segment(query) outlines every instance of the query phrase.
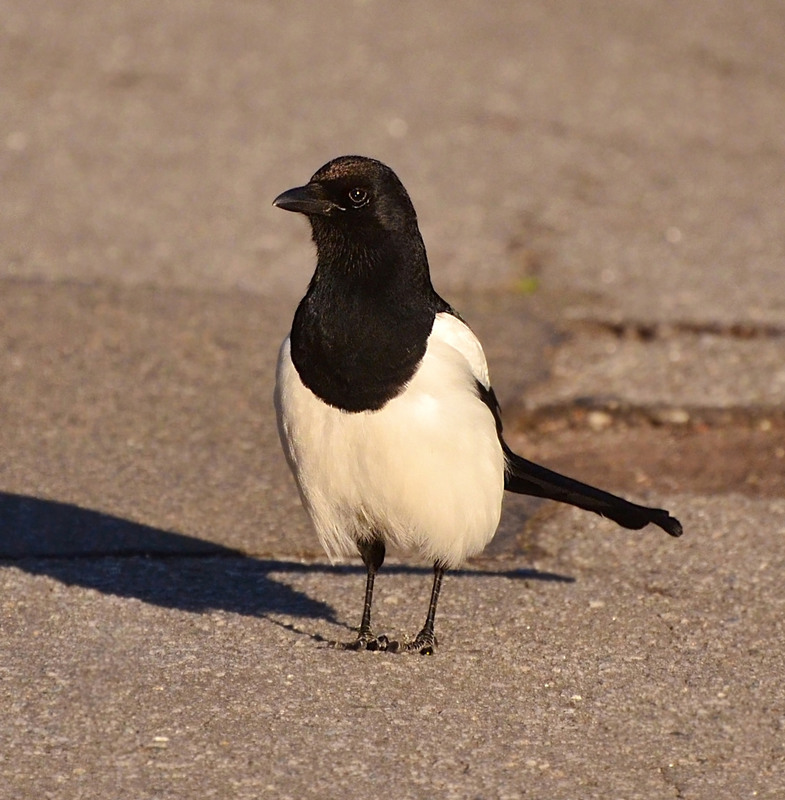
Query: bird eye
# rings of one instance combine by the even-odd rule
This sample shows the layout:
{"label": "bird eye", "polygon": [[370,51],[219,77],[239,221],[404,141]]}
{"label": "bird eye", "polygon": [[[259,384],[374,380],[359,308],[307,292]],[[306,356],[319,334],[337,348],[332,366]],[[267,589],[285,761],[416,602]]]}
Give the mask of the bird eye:
{"label": "bird eye", "polygon": [[365,205],[369,202],[369,194],[364,188],[352,188],[348,193],[349,200],[355,208],[359,208]]}

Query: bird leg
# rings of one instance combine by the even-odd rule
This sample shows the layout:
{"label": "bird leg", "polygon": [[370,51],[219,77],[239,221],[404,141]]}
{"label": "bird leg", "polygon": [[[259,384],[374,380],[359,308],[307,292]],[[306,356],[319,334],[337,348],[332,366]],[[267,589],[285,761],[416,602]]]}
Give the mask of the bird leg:
{"label": "bird leg", "polygon": [[366,584],[363,611],[357,639],[349,643],[334,642],[333,646],[339,649],[354,650],[388,650],[389,641],[386,636],[375,637],[371,625],[371,614],[374,584],[376,575],[384,560],[385,554],[385,546],[383,541],[377,537],[370,540],[359,542],[358,549],[365,565],[367,570]]}
{"label": "bird leg", "polygon": [[407,652],[417,652],[423,655],[433,655],[437,642],[434,630],[435,616],[438,599],[445,568],[437,561],[434,565],[434,578],[427,617],[424,625],[413,641],[407,644],[403,649]]}

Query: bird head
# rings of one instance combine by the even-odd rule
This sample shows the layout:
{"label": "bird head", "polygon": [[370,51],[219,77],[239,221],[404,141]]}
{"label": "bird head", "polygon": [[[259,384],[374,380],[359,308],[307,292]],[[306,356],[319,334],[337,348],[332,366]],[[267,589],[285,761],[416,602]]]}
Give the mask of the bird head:
{"label": "bird head", "polygon": [[359,156],[342,156],[327,163],[317,171],[306,185],[287,190],[272,201],[275,207],[304,214],[309,218],[317,241],[321,231],[326,235],[339,230],[346,234],[356,231],[371,232],[410,233],[417,228],[417,218],[411,201],[403,185],[393,171],[379,160]]}

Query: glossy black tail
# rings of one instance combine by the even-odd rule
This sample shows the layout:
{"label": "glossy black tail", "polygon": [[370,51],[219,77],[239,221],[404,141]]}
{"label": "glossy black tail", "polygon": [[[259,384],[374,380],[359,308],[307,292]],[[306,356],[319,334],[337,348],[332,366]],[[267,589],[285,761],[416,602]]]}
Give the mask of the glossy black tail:
{"label": "glossy black tail", "polygon": [[614,495],[547,469],[515,454],[505,446],[507,469],[505,476],[505,489],[512,492],[546,498],[575,506],[609,518],[625,528],[638,530],[649,523],[657,525],[673,537],[682,536],[682,524],[666,510],[637,505]]}

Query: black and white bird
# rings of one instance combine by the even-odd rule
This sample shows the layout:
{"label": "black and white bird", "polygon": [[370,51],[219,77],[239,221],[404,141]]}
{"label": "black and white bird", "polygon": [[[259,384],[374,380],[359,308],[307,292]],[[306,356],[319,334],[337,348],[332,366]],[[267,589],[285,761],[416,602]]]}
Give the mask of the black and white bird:
{"label": "black and white bird", "polygon": [[[561,501],[593,512],[634,530],[653,522],[674,537],[682,534],[681,524],[665,510],[638,505],[544,468],[513,453],[503,440],[500,410],[490,382],[484,351],[476,336],[432,286],[426,252],[410,197],[394,172],[380,161],[356,155],[334,159],[317,171],[306,185],[288,190],[274,199],[274,206],[308,216],[317,252],[317,267],[279,354],[275,399],[282,445],[320,542],[331,559],[359,553],[367,569],[365,600],[358,638],[346,648],[402,650],[431,654],[435,646],[434,620],[443,573],[483,550],[498,528],[504,490]],[[426,557],[435,567],[432,594],[424,627],[409,644],[400,644],[374,634],[371,624],[372,589],[388,545]]]}

